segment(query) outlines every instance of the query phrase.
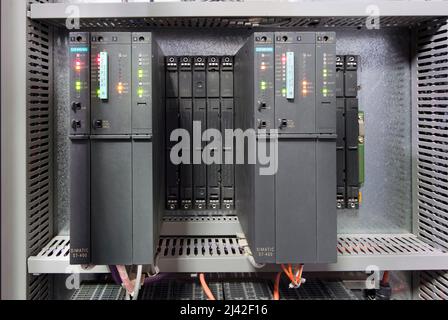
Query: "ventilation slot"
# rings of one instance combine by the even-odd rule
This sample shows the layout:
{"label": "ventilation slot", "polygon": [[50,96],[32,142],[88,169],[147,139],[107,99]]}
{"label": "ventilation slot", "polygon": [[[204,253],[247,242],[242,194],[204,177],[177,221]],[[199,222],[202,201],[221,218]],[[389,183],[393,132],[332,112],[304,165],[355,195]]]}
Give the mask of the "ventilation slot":
{"label": "ventilation slot", "polygon": [[418,211],[419,217],[418,224],[420,236],[436,247],[448,251],[448,119],[448,27],[446,19],[426,24],[419,28],[417,34],[416,80],[417,114],[417,151]]}
{"label": "ventilation slot", "polygon": [[[52,160],[51,139],[52,124],[51,67],[51,55],[50,50],[51,32],[48,26],[40,22],[28,20],[27,25],[27,142],[27,256],[37,255],[44,246],[51,240],[52,232],[52,202],[51,195],[52,183],[51,164]],[[28,299],[49,299],[49,281],[48,276],[28,276]],[[30,3],[45,3],[50,1],[30,1]]]}

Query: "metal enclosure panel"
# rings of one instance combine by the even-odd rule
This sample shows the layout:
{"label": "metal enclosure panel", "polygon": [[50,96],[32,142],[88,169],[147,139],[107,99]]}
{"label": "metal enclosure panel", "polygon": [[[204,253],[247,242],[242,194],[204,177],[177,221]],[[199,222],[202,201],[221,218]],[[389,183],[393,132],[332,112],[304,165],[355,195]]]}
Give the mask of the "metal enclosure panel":
{"label": "metal enclosure panel", "polygon": [[166,80],[165,84],[166,96],[168,98],[174,98],[178,97],[178,63],[178,59],[179,58],[170,56],[166,58],[167,69],[166,72]]}
{"label": "metal enclosure panel", "polygon": [[182,57],[180,58],[179,85],[179,97],[182,98],[191,98],[192,96],[192,61],[191,57]]}
{"label": "metal enclosure panel", "polygon": [[336,52],[336,34],[333,32],[320,32],[316,34],[316,132],[321,133],[327,133],[334,134],[336,131]]}
{"label": "metal enclosure panel", "polygon": [[27,16],[27,1],[6,0],[0,2],[1,10],[1,99],[1,176],[1,212],[0,216],[1,252],[1,299],[27,299],[29,282],[25,261],[29,255],[28,249],[29,243],[27,224],[28,216],[27,193],[27,127],[28,123],[27,112],[27,72],[29,67],[27,63],[27,38],[29,34]]}
{"label": "metal enclosure panel", "polygon": [[[220,165],[215,163],[207,165],[207,182],[208,186],[207,197],[207,205],[209,209],[219,209],[220,204],[219,203],[221,198],[220,191]],[[220,99],[208,99],[207,112],[207,129],[215,129],[220,131],[220,121],[219,117],[220,111]],[[210,151],[213,155],[217,152],[221,153],[221,150],[216,150],[214,149]]]}
{"label": "metal enclosure panel", "polygon": [[189,156],[189,163],[184,163],[180,165],[180,191],[181,205],[183,209],[191,209],[193,200],[193,176],[192,155],[192,143],[191,139],[193,130],[192,129],[193,122],[192,121],[193,114],[192,103],[192,99],[180,99],[180,109],[179,113],[180,117],[180,128],[185,130],[188,132],[190,139],[190,143],[187,149],[183,149],[182,152],[186,152]]}
{"label": "metal enclosure panel", "polygon": [[112,139],[91,140],[91,235],[92,257],[92,264],[132,264],[132,230],[133,226],[132,207],[132,143],[130,139]]}
{"label": "metal enclosure panel", "polygon": [[165,139],[166,140],[165,144],[167,148],[166,151],[166,182],[167,208],[172,209],[177,209],[179,205],[179,166],[173,164],[170,160],[170,155],[171,149],[175,144],[177,142],[170,142],[170,136],[171,132],[176,129],[179,125],[179,111],[178,100],[174,99],[168,98],[165,103],[166,103],[166,113],[165,128],[166,132]]}
{"label": "metal enclosure panel", "polygon": [[132,33],[132,67],[131,71],[132,81],[132,108],[131,112],[132,118],[132,134],[152,134],[152,110],[154,106],[152,104],[152,65],[152,49],[151,44],[152,40],[151,33]]}
{"label": "metal enclosure panel", "polygon": [[358,56],[348,55],[350,56],[346,56],[345,61],[345,71],[344,86],[345,96],[348,97],[355,97],[357,96],[358,88],[358,80],[357,76],[358,64]]}
{"label": "metal enclosure panel", "polygon": [[346,153],[347,157],[346,162],[346,167],[347,187],[359,187],[359,172],[358,149],[358,138],[359,134],[358,113],[358,99],[349,98],[345,99],[346,105],[346,143],[347,149]]}
{"label": "metal enclosure panel", "polygon": [[316,98],[315,94],[316,88],[316,58],[315,33],[278,32],[274,34],[275,40],[275,112],[276,128],[280,129],[280,134],[285,133],[316,133]]}
{"label": "metal enclosure panel", "polygon": [[345,60],[345,56],[337,55],[336,58],[336,81],[335,79],[336,85],[336,97],[344,97],[345,95],[344,83],[345,81],[344,76]]}
{"label": "metal enclosure panel", "polygon": [[[92,55],[91,64],[91,110],[92,134],[131,134],[131,106],[132,102],[131,87],[131,33],[91,33],[91,51]],[[106,79],[107,83],[107,99],[99,99],[98,90],[100,87],[100,66],[98,57],[102,53],[107,53],[108,62]]]}
{"label": "metal enclosure panel", "polygon": [[[199,209],[205,209],[205,206],[207,194],[206,187],[207,189],[207,168],[205,164],[201,160],[201,164],[193,164],[193,174],[194,196],[194,208]],[[193,107],[193,121],[199,121],[202,125],[201,131],[205,131],[204,125],[207,119],[206,114],[206,99],[195,99]],[[202,153],[205,143],[202,142],[199,146],[193,145],[193,152],[200,153],[202,158]]]}
{"label": "metal enclosure panel", "polygon": [[[253,234],[253,238],[249,238],[253,254],[258,263],[275,263],[277,254],[276,227],[277,223],[275,213],[276,208],[275,187],[276,178],[272,175],[260,175],[259,166],[257,165],[253,165],[249,167],[252,170],[250,178],[252,179],[254,186],[247,192],[253,192],[254,202],[250,204],[254,208],[252,213],[253,225],[249,227],[254,229]],[[241,190],[237,188],[237,192],[241,192]]]}
{"label": "metal enclosure panel", "polygon": [[[447,142],[448,120],[448,82],[448,50],[446,43],[448,36],[448,21],[446,17],[437,21],[428,22],[416,29],[415,57],[413,63],[413,105],[415,109],[413,113],[413,152],[415,184],[414,195],[416,203],[415,210],[416,225],[419,237],[437,248],[448,251],[448,197],[447,180],[448,146]],[[443,297],[448,297],[447,278],[446,272],[441,272],[437,274],[420,274],[420,292],[427,291],[424,295],[427,299],[439,299]]]}
{"label": "metal enclosure panel", "polygon": [[150,231],[152,234],[151,242],[143,246],[149,247],[147,255],[151,257],[150,263],[154,265],[155,254],[161,229],[163,214],[165,207],[165,187],[166,183],[165,178],[165,167],[166,163],[165,154],[165,112],[164,108],[165,98],[165,93],[163,89],[163,84],[165,83],[164,60],[164,54],[153,36],[151,45],[152,49],[152,91],[153,89],[152,100],[153,107],[152,111],[153,123],[153,138],[152,149],[153,147],[152,170],[153,174],[152,189],[153,194],[152,211],[149,218],[153,220]]}
{"label": "metal enclosure panel", "polygon": [[175,141],[171,141],[170,138],[172,131],[179,127],[179,109],[178,100],[176,99],[166,99],[166,146],[169,148],[173,147],[177,142]]}
{"label": "metal enclosure panel", "polygon": [[205,98],[207,93],[206,82],[205,61],[205,57],[195,57],[194,61],[193,74],[193,96],[196,98]]}
{"label": "metal enclosure panel", "polygon": [[220,81],[219,62],[219,58],[214,56],[212,57],[208,57],[207,60],[207,96],[210,98],[218,98],[220,95]]}
{"label": "metal enclosure panel", "polygon": [[316,155],[316,140],[306,140],[284,139],[279,141],[278,152],[278,171],[275,177],[275,183],[276,187],[275,200],[276,218],[275,222],[276,230],[276,263],[311,263],[317,261],[317,223],[316,214],[317,207]]}
{"label": "metal enclosure panel", "polygon": [[132,259],[132,264],[152,264],[155,255],[154,246],[157,241],[156,236],[153,232],[155,220],[153,216],[157,216],[157,209],[154,205],[154,191],[153,158],[154,154],[153,149],[153,142],[147,138],[135,138],[132,144],[132,231],[132,248],[133,252]]}
{"label": "metal enclosure panel", "polygon": [[70,264],[90,264],[91,260],[91,253],[90,228],[91,228],[90,201],[90,141],[88,136],[82,137],[77,137],[73,136],[71,140],[70,150],[71,154],[70,169],[70,182],[71,186],[70,203]]}
{"label": "metal enclosure panel", "polygon": [[336,107],[337,111],[336,115],[337,123],[337,128],[336,132],[337,136],[336,144],[337,154],[337,204],[338,208],[345,208],[346,190],[346,169],[345,156],[346,152],[345,147],[345,98],[336,98]]}
{"label": "metal enclosure panel", "polygon": [[253,70],[255,79],[254,88],[255,101],[254,109],[256,129],[264,129],[268,130],[276,128],[274,97],[274,33],[255,33],[253,37],[249,41],[254,42],[254,52],[250,54],[254,54],[254,61],[248,62],[254,64]]}
{"label": "metal enclosure panel", "polygon": [[[87,18],[119,19],[127,18],[135,24],[128,24],[131,26],[148,24],[147,20],[141,20],[150,18],[151,25],[164,27],[169,26],[179,26],[179,20],[184,23],[199,27],[205,25],[212,26],[221,21],[223,26],[247,28],[253,26],[259,26],[261,20],[268,27],[272,27],[272,17],[286,18],[285,25],[292,26],[329,27],[333,25],[340,26],[365,27],[366,6],[363,2],[352,0],[338,1],[324,0],[300,3],[282,2],[274,4],[256,1],[251,1],[242,3],[222,2],[210,6],[209,3],[198,2],[188,3],[157,2],[151,3],[91,3],[79,4],[82,21],[87,20],[86,24],[91,21]],[[432,16],[444,16],[446,12],[446,4],[441,1],[423,1],[413,0],[409,1],[410,5],[405,5],[400,1],[390,1],[380,0],[375,2],[381,7],[381,15],[391,26],[416,19]],[[47,6],[37,4],[32,7],[31,15],[32,19],[61,19],[63,24],[67,16],[65,4],[54,4]],[[323,17],[317,21],[309,17]]]}
{"label": "metal enclosure panel", "polygon": [[70,134],[90,134],[90,49],[90,38],[88,33],[79,32],[69,33],[70,85]]}
{"label": "metal enclosure panel", "polygon": [[336,141],[333,139],[319,139],[316,145],[316,172],[317,186],[316,190],[317,204],[317,208],[316,212],[317,218],[317,263],[335,263],[337,260],[337,251],[333,249],[337,246],[337,218],[336,209],[334,205],[334,200],[336,196]]}
{"label": "metal enclosure panel", "polygon": [[[221,131],[223,134],[223,163],[221,167],[221,188],[222,186],[221,195],[221,204],[224,209],[232,209],[234,205],[234,149],[232,141],[227,142],[225,139],[225,130],[234,130],[234,99],[229,98],[222,99],[221,114]],[[227,158],[232,159],[232,163],[227,165],[226,161],[229,159]],[[232,145],[232,147],[226,147],[226,144]]]}
{"label": "metal enclosure panel", "polygon": [[221,97],[233,97],[234,86],[233,63],[233,58],[229,56],[226,56],[221,58],[221,70],[220,85]]}

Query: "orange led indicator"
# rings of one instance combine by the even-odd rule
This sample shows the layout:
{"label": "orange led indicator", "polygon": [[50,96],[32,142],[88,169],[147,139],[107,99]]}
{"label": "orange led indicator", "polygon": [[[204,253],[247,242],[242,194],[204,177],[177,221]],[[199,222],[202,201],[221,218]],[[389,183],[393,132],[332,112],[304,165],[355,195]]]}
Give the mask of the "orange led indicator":
{"label": "orange led indicator", "polygon": [[123,85],[120,81],[120,83],[118,83],[117,90],[119,94],[122,94],[123,90]]}

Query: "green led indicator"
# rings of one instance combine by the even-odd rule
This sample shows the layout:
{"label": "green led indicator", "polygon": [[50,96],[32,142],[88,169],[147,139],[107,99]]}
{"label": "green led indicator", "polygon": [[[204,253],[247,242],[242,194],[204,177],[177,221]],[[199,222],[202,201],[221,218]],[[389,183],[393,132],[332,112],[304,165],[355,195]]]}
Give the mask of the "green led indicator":
{"label": "green led indicator", "polygon": [[139,88],[138,90],[138,94],[139,98],[143,98],[143,94],[144,92],[143,88]]}
{"label": "green led indicator", "polygon": [[282,90],[282,95],[285,96],[286,96],[287,90],[288,89],[284,88]]}
{"label": "green led indicator", "polygon": [[98,87],[97,92],[97,96],[100,97],[101,91]]}
{"label": "green led indicator", "polygon": [[329,89],[325,88],[321,91],[323,92],[323,96],[326,97],[327,97],[328,91],[328,90]]}
{"label": "green led indicator", "polygon": [[81,91],[81,82],[80,81],[76,81],[75,83],[75,87],[77,91]]}
{"label": "green led indicator", "polygon": [[138,76],[139,78],[143,78],[143,71],[144,70],[140,69],[138,71]]}
{"label": "green led indicator", "polygon": [[261,81],[260,84],[261,91],[262,90],[266,90],[267,86],[267,83],[265,81]]}

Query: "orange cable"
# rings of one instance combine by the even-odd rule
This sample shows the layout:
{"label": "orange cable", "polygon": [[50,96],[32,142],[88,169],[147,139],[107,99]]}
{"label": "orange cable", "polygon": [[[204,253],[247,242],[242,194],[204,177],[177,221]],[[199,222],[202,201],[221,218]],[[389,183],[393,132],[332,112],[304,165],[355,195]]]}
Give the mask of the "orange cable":
{"label": "orange cable", "polygon": [[216,300],[213,294],[207,284],[205,279],[205,275],[202,273],[200,273],[199,276],[199,278],[202,288],[208,299],[209,300]]}
{"label": "orange cable", "polygon": [[282,273],[283,272],[279,272],[276,276],[274,284],[274,291],[273,296],[274,300],[280,300],[279,289],[280,281]]}
{"label": "orange cable", "polygon": [[381,281],[382,284],[385,285],[389,284],[390,275],[389,271],[384,271],[382,280]]}

